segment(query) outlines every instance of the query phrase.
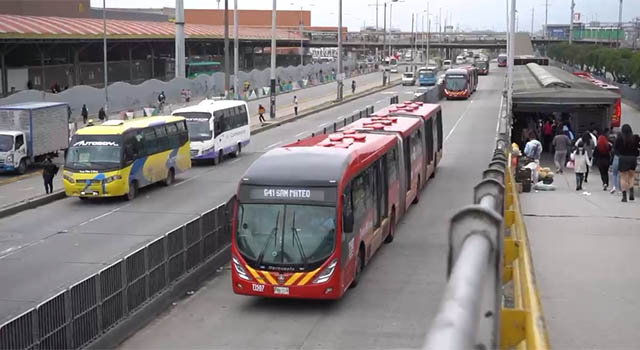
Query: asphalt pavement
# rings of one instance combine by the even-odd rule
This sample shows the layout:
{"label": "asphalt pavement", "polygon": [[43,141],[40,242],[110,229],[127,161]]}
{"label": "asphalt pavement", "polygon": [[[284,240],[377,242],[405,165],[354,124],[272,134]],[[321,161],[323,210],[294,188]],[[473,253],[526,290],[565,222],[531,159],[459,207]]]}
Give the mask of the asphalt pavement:
{"label": "asphalt pavement", "polygon": [[396,87],[361,98],[253,136],[250,145],[244,149],[240,157],[226,160],[219,166],[195,166],[187,172],[178,176],[175,184],[168,188],[158,185],[142,189],[138,198],[131,202],[125,202],[118,198],[81,201],[76,198],[67,198],[33,209],[0,219],[0,305],[0,324],[23,312],[129,253],[205,211],[227,201],[235,190],[239,178],[250,164],[265,151],[304,136],[340,118],[372,104],[378,108],[388,105],[390,96],[400,94],[400,101],[411,97],[416,87]]}
{"label": "asphalt pavement", "polygon": [[[504,75],[504,69],[493,68],[489,76],[480,78],[478,91],[468,101],[442,101],[445,142],[443,158],[436,175],[422,192],[419,204],[412,206],[398,227],[396,239],[377,253],[365,270],[359,285],[350,291],[339,301],[277,300],[233,295],[228,267],[220,271],[206,284],[122,344],[122,349],[254,349],[365,349],[420,348],[430,323],[438,308],[446,280],[447,235],[449,220],[455,212],[472,201],[472,188],[478,181],[492,154]],[[277,129],[277,134],[269,137],[256,137],[250,157],[258,156],[264,149],[275,147],[296,137],[295,132],[303,134],[349,111],[348,107],[325,116],[306,119]],[[389,95],[378,94],[369,100],[362,99],[360,107],[372,101],[383,107],[388,102],[375,100]],[[398,87],[393,89],[399,91],[410,89]]]}

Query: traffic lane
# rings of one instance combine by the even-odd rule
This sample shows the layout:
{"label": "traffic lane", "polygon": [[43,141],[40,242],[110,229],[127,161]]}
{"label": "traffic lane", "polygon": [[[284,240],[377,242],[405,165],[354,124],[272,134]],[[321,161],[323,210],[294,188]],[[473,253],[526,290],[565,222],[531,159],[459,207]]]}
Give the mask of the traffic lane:
{"label": "traffic lane", "polygon": [[[483,81],[473,99],[466,101],[443,101],[444,135],[455,129],[445,144],[445,155],[434,178],[421,193],[420,203],[412,207],[400,222],[394,242],[383,247],[374,257],[364,271],[361,282],[357,288],[348,291],[343,299],[334,302],[320,301],[265,299],[233,295],[228,267],[218,273],[192,296],[180,302],[169,312],[160,317],[122,344],[122,349],[179,348],[245,349],[251,348],[280,349],[337,348],[373,349],[400,348],[413,348],[421,346],[430,322],[437,311],[446,280],[446,261],[448,222],[452,214],[461,207],[470,203],[472,186],[480,180],[482,170],[487,166],[493,146],[500,94],[501,78],[491,77]],[[465,109],[470,117],[460,118]]]}
{"label": "traffic lane", "polygon": [[632,128],[635,134],[640,134],[640,111],[636,109],[632,106],[622,102],[621,119],[621,125],[625,124],[629,124]]}
{"label": "traffic lane", "polygon": [[[4,277],[0,289],[0,299],[37,302],[59,291],[62,287],[88,276],[107,262],[116,260],[155,238],[221,203],[225,203],[235,191],[239,177],[262,152],[243,152],[239,158],[226,160],[219,166],[196,166],[186,173],[179,175],[177,183],[168,189],[158,184],[142,189],[138,198],[131,202],[125,202],[120,199],[100,199],[89,201],[81,201],[76,198],[68,198],[0,220],[0,235],[4,238],[1,243],[0,261],[12,259],[20,264],[0,264],[0,275]],[[79,240],[85,235],[94,235],[91,244],[78,245]],[[261,134],[258,138],[279,137],[274,128]],[[13,314],[4,314],[14,309],[0,308],[0,317],[8,317]],[[342,106],[361,107],[361,102],[356,100]],[[29,290],[28,299],[23,298],[17,293],[21,290]],[[112,243],[121,248],[111,250],[102,248]],[[30,275],[51,277],[31,279]],[[74,246],[81,246],[83,250],[73,249]],[[82,258],[85,253],[92,259]],[[30,258],[36,254],[39,258]]]}

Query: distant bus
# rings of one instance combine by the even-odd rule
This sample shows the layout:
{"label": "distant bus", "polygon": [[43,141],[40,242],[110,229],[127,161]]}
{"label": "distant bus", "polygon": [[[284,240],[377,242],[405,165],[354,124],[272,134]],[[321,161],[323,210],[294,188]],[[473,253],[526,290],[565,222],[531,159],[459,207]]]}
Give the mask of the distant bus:
{"label": "distant bus", "polygon": [[477,60],[475,64],[478,70],[478,74],[481,75],[488,75],[489,73],[489,67],[490,65],[488,61],[486,60]]}
{"label": "distant bus", "polygon": [[66,158],[63,174],[63,182],[66,195],[80,198],[125,196],[128,201],[135,198],[139,188],[161,181],[167,186],[173,183],[175,175],[185,171],[191,167],[189,152],[189,140],[186,121],[181,117],[148,117],[129,121],[115,120],[105,122],[101,125],[82,128],[73,136]]}
{"label": "distant bus", "polygon": [[213,73],[221,71],[221,63],[214,61],[203,61],[201,62],[187,62],[186,65],[187,76],[189,79],[193,79],[202,74],[208,75],[212,75]]}
{"label": "distant bus", "polygon": [[453,68],[455,69],[450,69],[445,72],[444,83],[444,93],[447,99],[465,99],[469,98],[472,92],[472,88],[470,82],[470,74],[472,73],[465,68]]}
{"label": "distant bus", "polygon": [[384,59],[383,69],[386,71],[389,71],[393,73],[397,73],[398,71],[398,62],[396,58],[394,57],[388,57]]}
{"label": "distant bus", "polygon": [[206,160],[211,161],[214,165],[219,163],[225,155],[238,156],[243,148],[250,143],[250,123],[247,103],[243,101],[227,100],[204,100],[200,104],[176,110],[171,114],[186,118],[189,134],[191,159],[195,161]]}
{"label": "distant bus", "polygon": [[506,67],[507,65],[507,55],[503,53],[501,54],[499,54],[497,58],[498,67]]}
{"label": "distant bus", "polygon": [[419,86],[428,86],[435,85],[437,80],[436,71],[436,69],[430,67],[428,68],[421,68],[418,72],[418,80]]}
{"label": "distant bus", "polygon": [[[581,71],[579,72],[574,72],[573,74],[591,82],[592,83],[604,89],[614,92],[621,97],[621,91],[619,87],[614,85],[609,84],[593,77],[590,73]],[[617,98],[612,112],[611,119],[611,127],[620,127],[621,123],[621,98]]]}

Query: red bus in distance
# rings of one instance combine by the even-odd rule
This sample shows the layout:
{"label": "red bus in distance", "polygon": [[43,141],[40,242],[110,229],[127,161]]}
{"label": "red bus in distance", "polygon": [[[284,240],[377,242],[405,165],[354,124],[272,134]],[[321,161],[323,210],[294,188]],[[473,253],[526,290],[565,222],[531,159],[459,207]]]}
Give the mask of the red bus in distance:
{"label": "red bus in distance", "polygon": [[602,88],[616,93],[620,98],[617,98],[615,103],[613,107],[611,118],[611,127],[620,127],[621,124],[621,91],[619,87],[602,81],[593,77],[589,72],[580,71],[572,73],[575,75],[589,81],[593,84],[598,86]]}

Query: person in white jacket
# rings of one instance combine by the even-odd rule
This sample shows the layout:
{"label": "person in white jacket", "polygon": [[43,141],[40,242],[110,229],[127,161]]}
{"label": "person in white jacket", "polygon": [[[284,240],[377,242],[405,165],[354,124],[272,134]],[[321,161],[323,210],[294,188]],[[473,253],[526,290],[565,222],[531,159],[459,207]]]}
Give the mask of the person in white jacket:
{"label": "person in white jacket", "polygon": [[587,167],[592,165],[591,159],[588,155],[584,147],[579,147],[571,154],[571,158],[574,162],[574,170],[576,177],[576,191],[582,190],[582,186],[584,179],[585,174],[587,170]]}

